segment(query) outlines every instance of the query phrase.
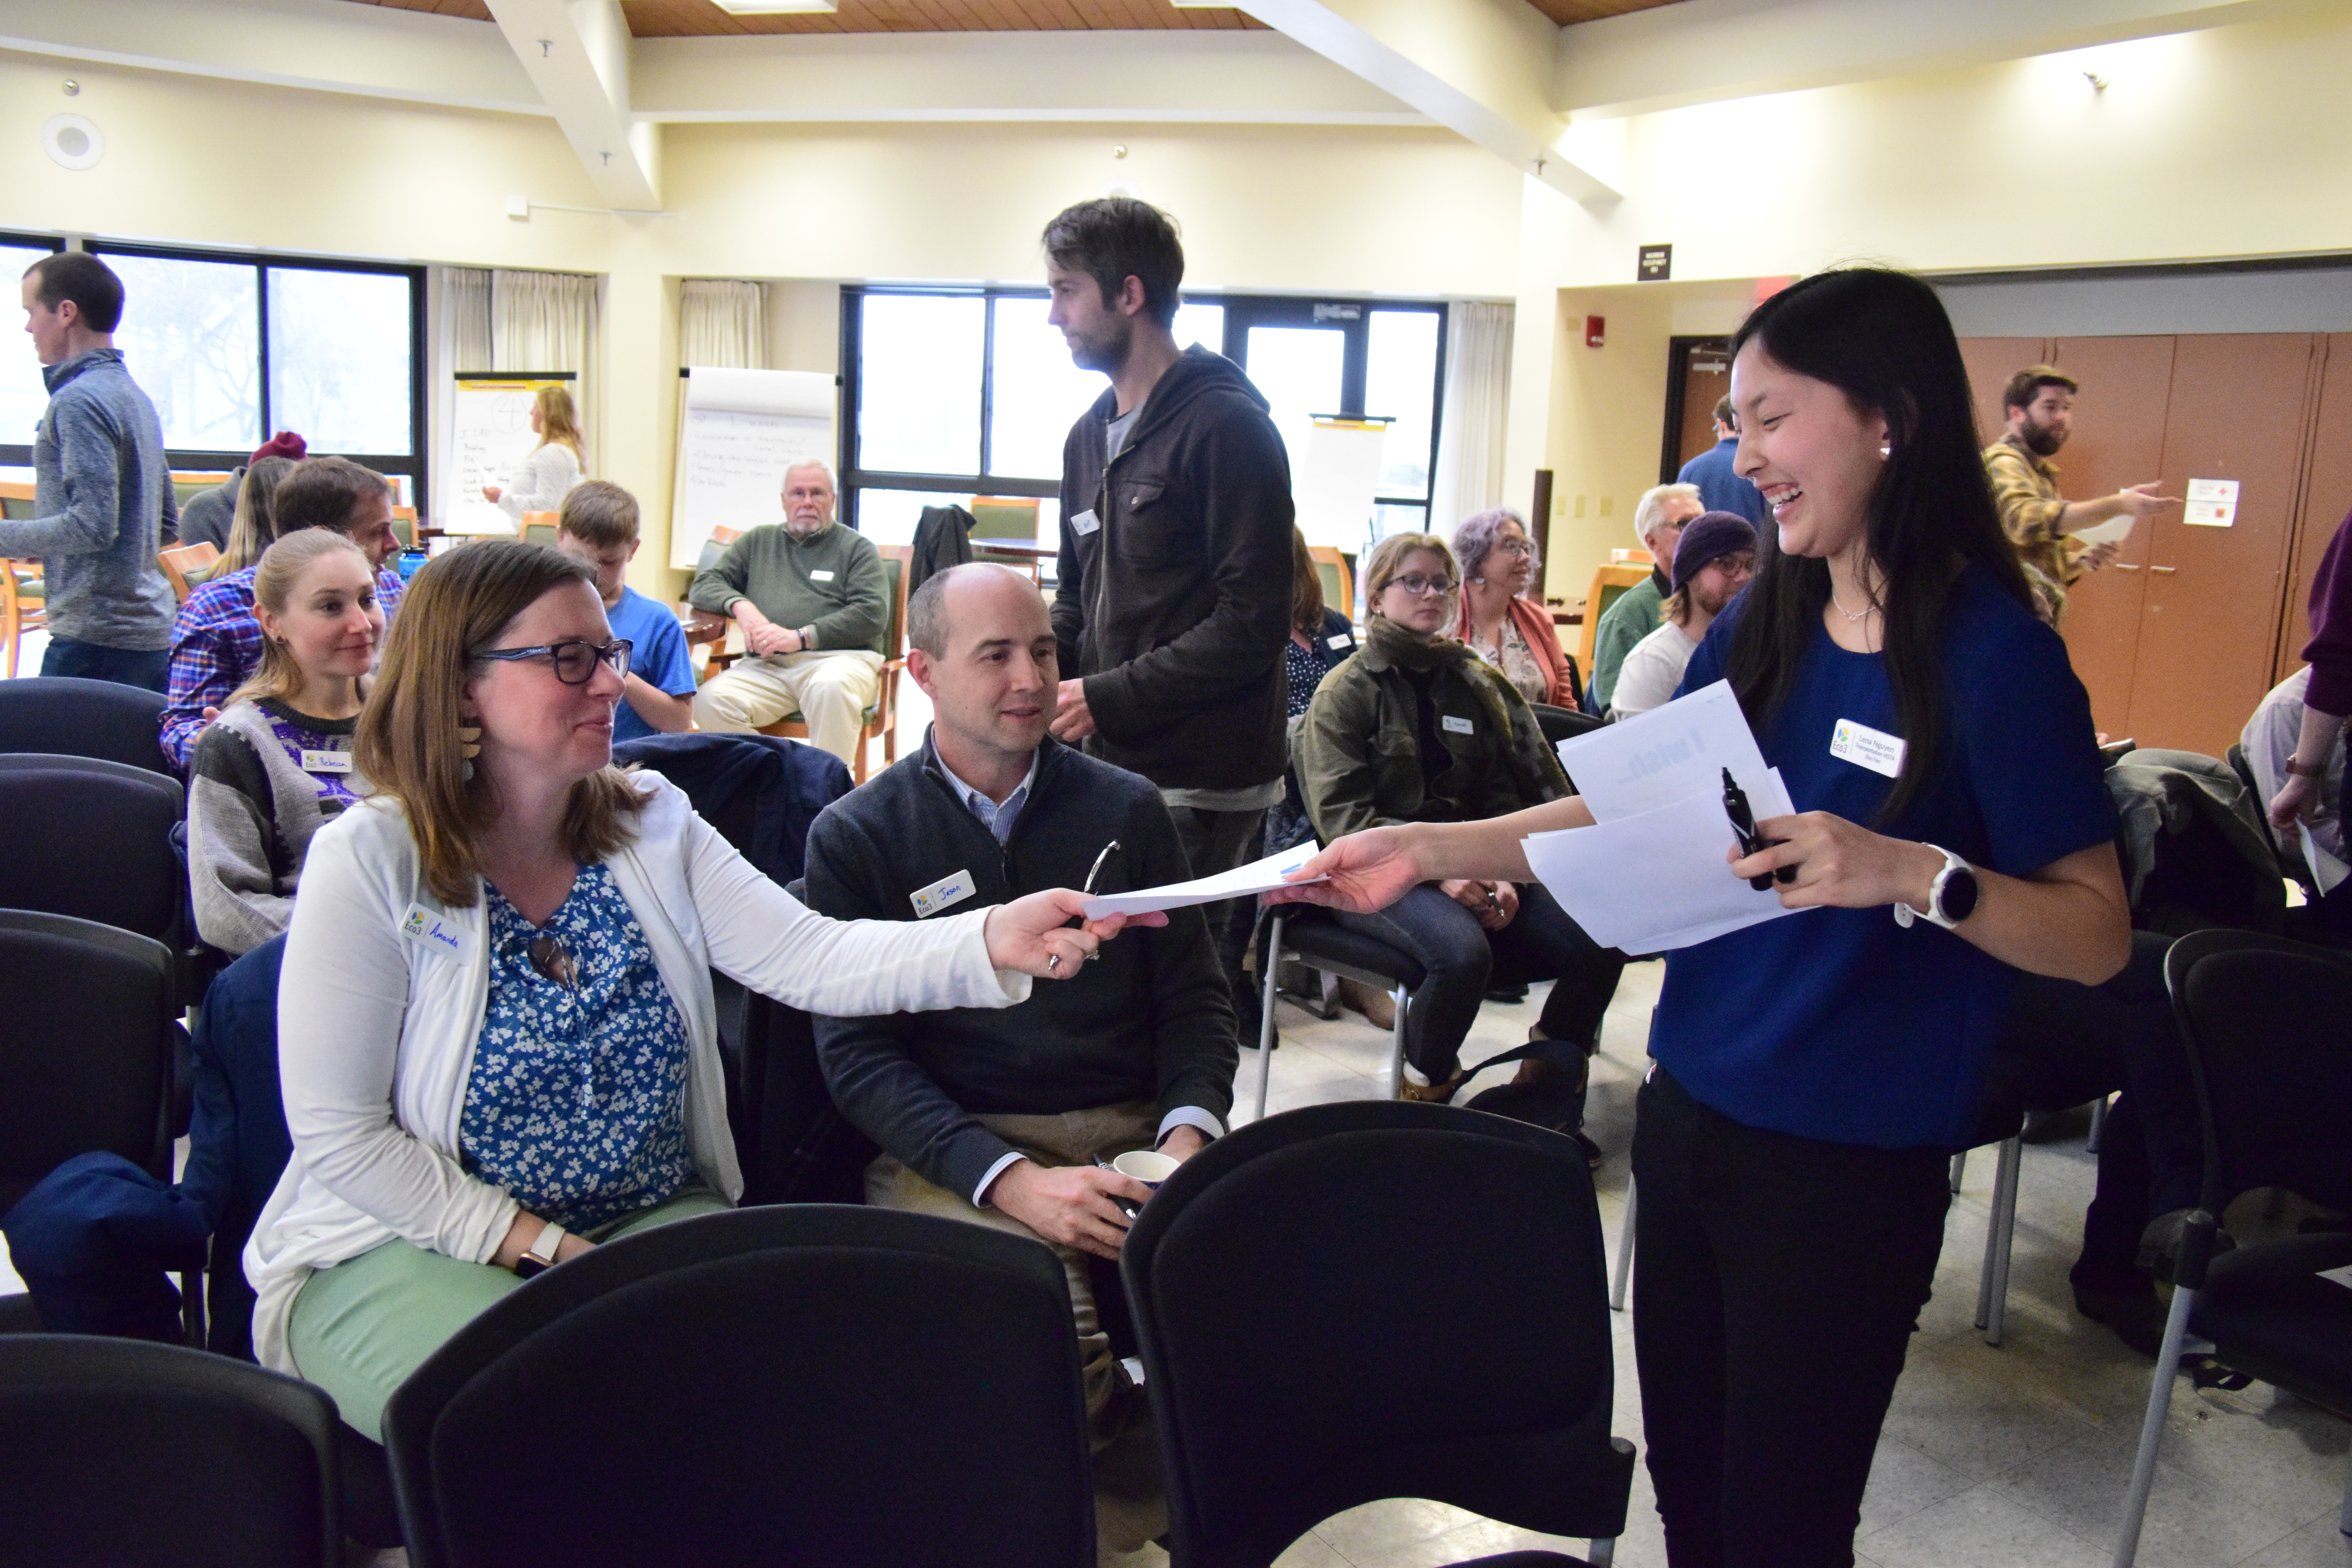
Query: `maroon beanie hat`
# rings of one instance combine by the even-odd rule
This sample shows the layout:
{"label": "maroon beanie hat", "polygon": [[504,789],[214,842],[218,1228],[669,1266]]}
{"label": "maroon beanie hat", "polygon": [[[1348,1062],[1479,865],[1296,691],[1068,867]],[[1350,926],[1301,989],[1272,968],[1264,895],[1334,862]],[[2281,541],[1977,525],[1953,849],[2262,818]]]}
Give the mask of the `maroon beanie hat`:
{"label": "maroon beanie hat", "polygon": [[304,459],[307,455],[307,445],[302,436],[289,431],[279,431],[267,443],[252,453],[248,466],[266,458],[278,457],[298,461]]}

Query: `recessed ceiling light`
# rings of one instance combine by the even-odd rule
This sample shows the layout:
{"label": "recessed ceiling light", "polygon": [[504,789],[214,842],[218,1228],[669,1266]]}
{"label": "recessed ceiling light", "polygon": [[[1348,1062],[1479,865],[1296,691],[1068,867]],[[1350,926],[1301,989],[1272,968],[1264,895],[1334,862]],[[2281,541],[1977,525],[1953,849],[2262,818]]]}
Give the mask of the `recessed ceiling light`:
{"label": "recessed ceiling light", "polygon": [[785,14],[830,14],[837,12],[837,0],[714,0],[715,4],[730,14],[741,16]]}

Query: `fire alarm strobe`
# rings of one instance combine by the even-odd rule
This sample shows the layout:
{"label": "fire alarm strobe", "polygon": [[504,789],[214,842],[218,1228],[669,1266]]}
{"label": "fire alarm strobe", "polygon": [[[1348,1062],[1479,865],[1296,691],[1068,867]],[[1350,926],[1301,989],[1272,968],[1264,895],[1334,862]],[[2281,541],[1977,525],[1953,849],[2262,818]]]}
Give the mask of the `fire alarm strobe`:
{"label": "fire alarm strobe", "polygon": [[1598,315],[1590,315],[1585,318],[1585,341],[1588,347],[1598,349],[1605,345],[1605,319]]}

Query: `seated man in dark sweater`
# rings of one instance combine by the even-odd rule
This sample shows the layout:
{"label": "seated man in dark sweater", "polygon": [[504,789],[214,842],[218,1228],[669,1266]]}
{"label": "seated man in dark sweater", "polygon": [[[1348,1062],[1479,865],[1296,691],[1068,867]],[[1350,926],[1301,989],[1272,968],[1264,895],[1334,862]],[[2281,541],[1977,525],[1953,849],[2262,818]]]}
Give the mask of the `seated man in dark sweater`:
{"label": "seated man in dark sweater", "polygon": [[[1106,1552],[1132,1552],[1166,1528],[1154,1440],[1141,1394],[1112,1355],[1097,1317],[1087,1255],[1117,1258],[1129,1222],[1119,1204],[1146,1201],[1148,1188],[1095,1162],[1153,1146],[1181,1161],[1223,1131],[1237,1058],[1234,1014],[1201,910],[1188,908],[1106,950],[1070,984],[1040,988],[1023,1007],[815,1020],[816,1043],[830,1089],[845,1115],[884,1150],[866,1173],[867,1202],[957,1217],[1045,1239],[1065,1261],[1074,1303],[1094,1442],[1098,1534]],[[929,577],[908,604],[909,673],[935,704],[935,723],[923,747],[824,811],[807,844],[806,903],[833,918],[911,920],[1050,887],[1083,887],[1100,857],[1096,892],[1150,888],[1191,876],[1171,817],[1150,781],[1051,740],[1059,669],[1045,603],[1028,578],[1000,566],[971,563]]]}

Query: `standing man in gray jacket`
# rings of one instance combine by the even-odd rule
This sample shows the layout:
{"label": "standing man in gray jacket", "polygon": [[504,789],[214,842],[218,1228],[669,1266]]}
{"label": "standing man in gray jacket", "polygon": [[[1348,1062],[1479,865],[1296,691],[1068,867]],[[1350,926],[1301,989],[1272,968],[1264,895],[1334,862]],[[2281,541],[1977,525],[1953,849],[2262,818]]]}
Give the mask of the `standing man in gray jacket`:
{"label": "standing man in gray jacket", "polygon": [[176,510],[158,416],[151,401],[129,375],[111,339],[123,310],[123,286],[104,262],[85,252],[65,251],[37,260],[21,278],[21,300],[50,399],[34,441],[35,517],[0,521],[0,556],[42,560],[49,639],[40,674],[103,679],[164,691],[175,598],[155,559],[167,526],[176,522]]}

